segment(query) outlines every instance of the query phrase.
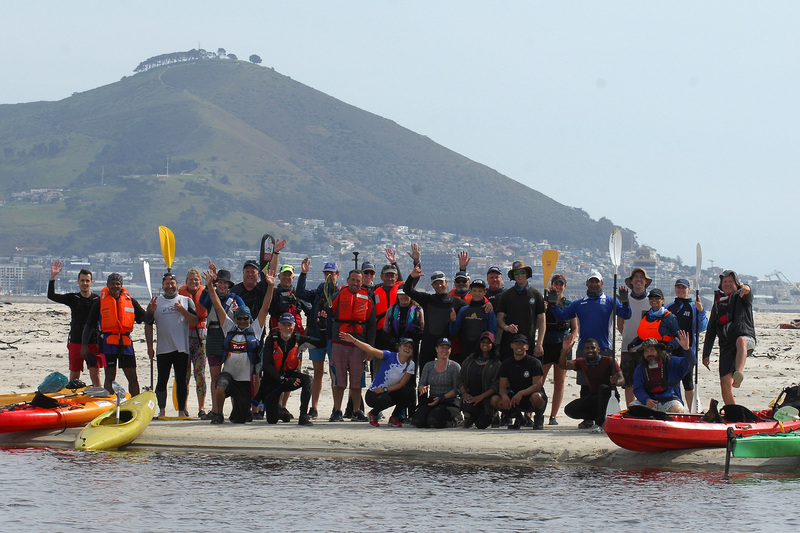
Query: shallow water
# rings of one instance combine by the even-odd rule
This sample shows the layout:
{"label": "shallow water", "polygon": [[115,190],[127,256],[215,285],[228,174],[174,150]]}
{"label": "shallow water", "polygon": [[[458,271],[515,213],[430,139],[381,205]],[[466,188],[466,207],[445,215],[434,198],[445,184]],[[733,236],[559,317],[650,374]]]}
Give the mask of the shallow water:
{"label": "shallow water", "polygon": [[0,449],[0,525],[3,531],[109,531],[322,531],[524,531],[605,530],[630,531],[645,527],[650,531],[771,531],[795,528],[800,522],[791,511],[800,494],[800,476],[737,475],[725,482],[722,473],[697,473],[654,471],[626,471],[576,467],[483,467],[475,465],[358,459],[283,460],[226,454],[174,453],[89,453],[39,448]]}

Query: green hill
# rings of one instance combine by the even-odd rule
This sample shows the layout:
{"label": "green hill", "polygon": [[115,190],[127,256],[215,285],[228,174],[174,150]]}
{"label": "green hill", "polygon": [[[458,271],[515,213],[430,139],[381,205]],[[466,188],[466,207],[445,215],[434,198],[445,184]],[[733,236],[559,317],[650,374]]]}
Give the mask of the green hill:
{"label": "green hill", "polygon": [[[612,224],[609,220],[593,221],[580,209],[568,207],[394,123],[333,98],[264,67],[236,60],[201,60],[151,69],[60,101],[0,106],[0,197],[7,202],[0,209],[0,254],[18,247],[42,247],[53,253],[122,249],[134,252],[156,252],[159,244],[153,237],[157,225],[169,225],[185,246],[209,255],[237,247],[253,247],[263,232],[278,229],[270,222],[299,216],[366,225],[399,224],[478,236],[511,235],[584,247],[605,248]],[[12,200],[12,194],[37,188],[63,188],[67,200],[40,204]]]}

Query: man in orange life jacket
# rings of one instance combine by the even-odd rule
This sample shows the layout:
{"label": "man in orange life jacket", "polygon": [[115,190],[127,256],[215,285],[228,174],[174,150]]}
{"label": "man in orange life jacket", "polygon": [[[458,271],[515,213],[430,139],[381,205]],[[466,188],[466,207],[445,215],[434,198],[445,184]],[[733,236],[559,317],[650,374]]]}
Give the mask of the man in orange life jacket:
{"label": "man in orange life jacket", "polygon": [[[264,401],[267,423],[276,424],[280,418],[286,423],[291,419],[285,416],[279,405],[279,398],[283,392],[301,389],[299,425],[313,425],[308,413],[308,408],[311,397],[312,377],[300,371],[301,359],[299,347],[306,342],[317,348],[326,347],[325,329],[321,329],[322,337],[318,339],[299,334],[295,329],[295,316],[290,313],[285,313],[279,318],[278,331],[273,331],[266,337],[263,353],[263,370],[260,388],[253,401]],[[324,327],[324,320],[319,323]]]}
{"label": "man in orange life jacket", "polygon": [[695,357],[690,347],[689,334],[685,331],[679,330],[677,336],[679,347],[683,349],[681,354],[675,353],[669,356],[666,346],[660,341],[654,338],[645,339],[639,346],[638,350],[642,352],[644,361],[636,368],[634,374],[633,389],[636,399],[627,405],[642,405],[658,411],[681,413],[685,411],[681,395],[681,381],[686,372],[695,362]]}
{"label": "man in orange life jacket", "polygon": [[334,406],[330,421],[343,421],[341,407],[345,389],[348,383],[347,378],[349,373],[350,394],[354,407],[353,420],[367,421],[361,406],[361,380],[363,373],[363,363],[367,355],[353,344],[340,340],[339,331],[347,332],[370,345],[374,344],[376,323],[375,307],[369,296],[367,289],[362,287],[363,275],[360,270],[351,270],[347,279],[347,286],[339,291],[334,297],[331,308],[333,329],[329,334],[332,341],[332,361],[336,371],[336,381],[333,387]]}
{"label": "man in orange life jacket", "polygon": [[106,361],[104,388],[109,391],[113,390],[112,384],[116,378],[117,364],[122,369],[128,381],[128,391],[133,397],[141,392],[136,371],[135,354],[130,334],[135,323],[152,322],[153,318],[141,306],[124,288],[122,274],[112,272],[107,279],[107,286],[102,289],[100,298],[91,309],[82,336],[81,355],[85,358],[92,357],[87,344],[98,321],[102,335],[102,351],[105,355]]}

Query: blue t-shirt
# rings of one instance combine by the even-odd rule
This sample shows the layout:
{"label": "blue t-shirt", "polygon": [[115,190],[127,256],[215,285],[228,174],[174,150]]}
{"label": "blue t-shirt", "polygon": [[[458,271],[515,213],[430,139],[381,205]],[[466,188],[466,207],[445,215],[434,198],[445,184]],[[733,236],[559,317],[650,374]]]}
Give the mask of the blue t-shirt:
{"label": "blue t-shirt", "polygon": [[400,382],[404,374],[409,374],[413,375],[415,372],[415,365],[412,359],[405,365],[398,360],[398,353],[384,350],[381,365],[370,387],[370,390],[385,387],[389,387]]}

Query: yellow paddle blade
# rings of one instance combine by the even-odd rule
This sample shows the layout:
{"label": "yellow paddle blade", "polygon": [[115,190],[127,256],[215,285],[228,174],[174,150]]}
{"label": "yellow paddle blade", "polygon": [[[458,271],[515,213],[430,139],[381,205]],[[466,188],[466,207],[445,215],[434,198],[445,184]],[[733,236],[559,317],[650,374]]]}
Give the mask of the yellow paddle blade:
{"label": "yellow paddle blade", "polygon": [[558,251],[550,249],[552,250],[546,250],[542,252],[542,262],[544,281],[544,289],[547,290],[548,285],[558,262],[559,255]]}
{"label": "yellow paddle blade", "polygon": [[162,255],[165,261],[168,270],[170,270],[175,256],[175,238],[173,232],[165,226],[159,226],[159,232]]}

